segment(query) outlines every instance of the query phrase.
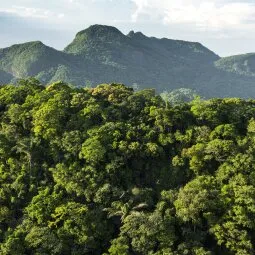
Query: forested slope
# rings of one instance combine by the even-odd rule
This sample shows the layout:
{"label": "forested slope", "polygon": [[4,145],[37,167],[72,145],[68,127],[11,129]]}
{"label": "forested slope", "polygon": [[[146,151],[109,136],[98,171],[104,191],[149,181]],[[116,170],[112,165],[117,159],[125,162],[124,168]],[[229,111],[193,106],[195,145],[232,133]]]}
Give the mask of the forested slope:
{"label": "forested slope", "polygon": [[0,85],[17,82],[19,78],[35,77],[45,84],[49,84],[61,80],[77,86],[95,86],[101,83],[121,83],[141,89],[150,88],[155,88],[158,93],[181,88],[189,88],[207,98],[218,97],[230,97],[255,98],[254,54],[250,54],[226,58],[222,58],[198,42],[192,42],[162,38],[149,37],[139,32],[132,31],[125,35],[115,27],[100,25],[93,25],[88,28],[77,33],[73,41],[62,51],[51,48],[38,41],[14,45],[0,50]]}
{"label": "forested slope", "polygon": [[251,77],[255,76],[255,55],[254,53],[250,53],[248,54],[238,55],[222,58],[219,60],[215,62],[215,66],[218,68],[228,72],[242,74],[240,75],[251,76]]}
{"label": "forested slope", "polygon": [[198,98],[190,103],[172,105],[164,101],[151,90],[144,90],[137,92],[120,84],[103,84],[91,89],[72,88],[61,82],[52,84],[46,88],[34,79],[20,81],[18,86],[7,85],[0,88],[0,255],[51,254],[93,254],[124,255],[132,254],[177,255],[182,254],[207,255],[212,254],[235,255],[254,254],[255,232],[254,220],[255,216],[255,101],[245,101],[238,98],[202,100]]}

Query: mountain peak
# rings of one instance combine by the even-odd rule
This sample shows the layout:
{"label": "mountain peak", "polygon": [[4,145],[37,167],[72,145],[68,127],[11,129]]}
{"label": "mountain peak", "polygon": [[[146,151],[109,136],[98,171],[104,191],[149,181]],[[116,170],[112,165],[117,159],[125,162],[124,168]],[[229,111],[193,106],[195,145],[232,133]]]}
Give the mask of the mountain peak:
{"label": "mountain peak", "polygon": [[148,38],[141,32],[134,32],[133,30],[131,31],[127,34],[127,37],[137,39],[141,39]]}
{"label": "mountain peak", "polygon": [[17,44],[15,44],[9,47],[3,49],[7,50],[5,49],[9,50],[10,49],[21,48],[33,47],[37,47],[40,46],[38,47],[44,46],[46,47],[46,45],[45,45],[40,41],[32,41],[23,43]]}
{"label": "mountain peak", "polygon": [[33,45],[45,45],[41,42],[43,41],[30,41],[32,42],[27,42]]}
{"label": "mountain peak", "polygon": [[87,47],[100,43],[106,44],[109,43],[114,43],[119,42],[123,40],[125,40],[125,35],[120,32],[117,28],[111,26],[101,25],[100,25],[96,24],[98,25],[93,25],[84,30],[81,31],[77,33],[75,38],[72,43],[67,46],[64,51],[68,53],[72,53],[75,54],[80,53],[86,51]]}
{"label": "mountain peak", "polygon": [[76,37],[79,36],[86,34],[87,35],[93,37],[98,37],[108,35],[123,36],[123,34],[116,28],[112,26],[111,26],[96,24],[97,25],[92,25],[86,29],[81,31],[77,33]]}

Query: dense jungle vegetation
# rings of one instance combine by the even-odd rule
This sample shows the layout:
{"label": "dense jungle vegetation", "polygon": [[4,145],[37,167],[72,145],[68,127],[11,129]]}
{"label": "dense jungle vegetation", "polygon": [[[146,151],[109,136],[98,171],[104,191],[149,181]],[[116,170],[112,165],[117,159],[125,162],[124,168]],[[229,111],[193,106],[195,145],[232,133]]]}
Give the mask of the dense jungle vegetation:
{"label": "dense jungle vegetation", "polygon": [[246,101],[236,98],[201,100],[197,97],[191,102],[173,104],[165,95],[164,100],[152,90],[137,91],[120,84],[103,84],[93,88],[73,88],[62,82],[57,82],[45,87],[33,78],[26,80],[21,80],[17,86],[5,85],[0,88],[0,255],[46,255],[50,254],[67,255],[96,254],[113,255],[145,254],[154,255],[219,255],[248,255],[255,254],[255,100]]}

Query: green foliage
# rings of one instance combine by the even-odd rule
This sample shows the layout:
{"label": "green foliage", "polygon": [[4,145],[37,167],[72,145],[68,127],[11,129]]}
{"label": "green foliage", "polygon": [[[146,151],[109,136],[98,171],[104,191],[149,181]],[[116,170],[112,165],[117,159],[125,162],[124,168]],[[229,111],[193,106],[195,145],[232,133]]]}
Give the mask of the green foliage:
{"label": "green foliage", "polygon": [[0,254],[7,255],[45,254],[66,255],[72,254],[119,255],[177,255],[181,254],[202,255],[222,254],[227,255],[249,255],[255,253],[255,144],[254,100],[247,101],[235,98],[203,100],[197,98],[193,101],[166,105],[162,98],[151,89],[136,91],[121,84],[102,84],[94,88],[73,88],[64,82],[55,82],[44,88],[34,77],[26,80],[20,80],[17,86],[7,85],[0,88]]}

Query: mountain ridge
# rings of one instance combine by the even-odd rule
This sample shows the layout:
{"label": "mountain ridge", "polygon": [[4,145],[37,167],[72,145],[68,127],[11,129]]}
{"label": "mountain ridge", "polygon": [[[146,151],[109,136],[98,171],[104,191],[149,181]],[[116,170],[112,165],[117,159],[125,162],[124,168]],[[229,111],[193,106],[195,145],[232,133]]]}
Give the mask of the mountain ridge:
{"label": "mountain ridge", "polygon": [[155,87],[159,92],[183,87],[194,89],[206,97],[223,97],[227,96],[246,97],[255,96],[255,54],[241,55],[222,58],[199,42],[193,42],[163,38],[149,37],[140,32],[131,31],[126,35],[115,27],[96,24],[78,32],[72,42],[66,46],[64,50],[60,51],[46,45],[39,41],[17,44],[0,50],[0,83],[14,82],[18,79],[34,76],[44,83],[48,83],[60,80],[77,85],[84,86],[114,82],[123,83],[130,86],[134,85],[143,88],[150,88]]}

